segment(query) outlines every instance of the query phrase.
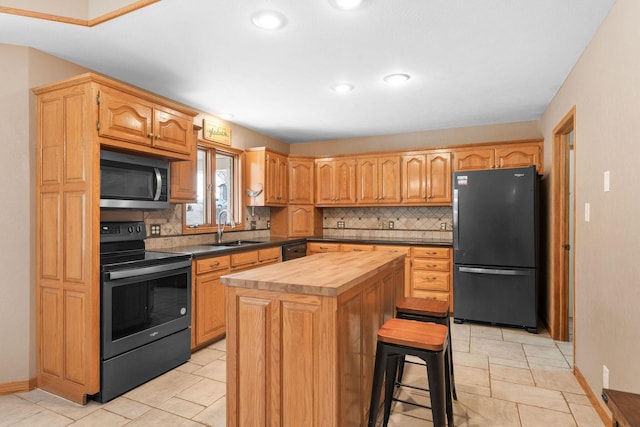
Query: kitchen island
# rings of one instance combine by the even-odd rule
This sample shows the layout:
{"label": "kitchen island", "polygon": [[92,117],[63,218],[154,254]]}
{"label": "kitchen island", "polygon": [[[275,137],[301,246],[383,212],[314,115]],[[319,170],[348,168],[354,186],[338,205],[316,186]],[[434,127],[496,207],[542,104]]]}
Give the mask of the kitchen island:
{"label": "kitchen island", "polygon": [[309,426],[359,426],[367,423],[377,332],[382,323],[394,315],[395,301],[402,296],[404,276],[404,254],[399,252],[374,252],[324,253],[221,277],[228,303],[227,320],[227,426],[276,425]]}

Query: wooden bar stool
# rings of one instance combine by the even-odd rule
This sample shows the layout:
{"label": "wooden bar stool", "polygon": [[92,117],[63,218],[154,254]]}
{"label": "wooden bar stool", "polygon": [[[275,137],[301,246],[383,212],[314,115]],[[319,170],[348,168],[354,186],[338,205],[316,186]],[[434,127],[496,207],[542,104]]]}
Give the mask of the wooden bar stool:
{"label": "wooden bar stool", "polygon": [[[457,396],[454,377],[454,368],[453,363],[449,311],[449,301],[411,297],[404,297],[396,303],[396,318],[428,322],[432,322],[444,325],[449,329],[447,352],[446,357],[447,357],[450,371],[450,385],[454,399],[457,400]],[[404,368],[404,356],[399,359],[397,386],[408,386],[402,383]],[[424,390],[423,388],[410,386],[408,387]]]}
{"label": "wooden bar stool", "polygon": [[385,383],[384,415],[383,426],[387,426],[390,414],[391,405],[398,365],[397,358],[412,355],[424,360],[427,368],[433,423],[435,427],[445,426],[445,415],[448,420],[448,425],[453,427],[453,414],[448,363],[448,359],[445,355],[448,344],[448,329],[445,325],[394,318],[386,321],[377,333],[377,343],[368,426],[372,427],[376,424],[382,384]]}

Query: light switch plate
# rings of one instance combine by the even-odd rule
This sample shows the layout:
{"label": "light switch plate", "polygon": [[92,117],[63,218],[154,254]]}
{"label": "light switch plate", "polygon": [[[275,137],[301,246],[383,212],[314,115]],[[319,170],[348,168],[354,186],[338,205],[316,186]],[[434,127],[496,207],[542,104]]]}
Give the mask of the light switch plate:
{"label": "light switch plate", "polygon": [[585,208],[584,212],[585,222],[590,222],[590,203],[586,202],[585,204]]}

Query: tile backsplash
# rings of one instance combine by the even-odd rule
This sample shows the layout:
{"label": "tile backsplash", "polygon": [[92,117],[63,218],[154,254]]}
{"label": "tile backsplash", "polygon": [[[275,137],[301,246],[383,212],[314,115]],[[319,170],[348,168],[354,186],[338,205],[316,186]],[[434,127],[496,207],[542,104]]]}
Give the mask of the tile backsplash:
{"label": "tile backsplash", "polygon": [[362,208],[324,208],[323,213],[323,237],[349,237],[372,238],[376,237],[406,239],[418,239],[429,238],[447,240],[452,240],[452,207],[364,207]]}

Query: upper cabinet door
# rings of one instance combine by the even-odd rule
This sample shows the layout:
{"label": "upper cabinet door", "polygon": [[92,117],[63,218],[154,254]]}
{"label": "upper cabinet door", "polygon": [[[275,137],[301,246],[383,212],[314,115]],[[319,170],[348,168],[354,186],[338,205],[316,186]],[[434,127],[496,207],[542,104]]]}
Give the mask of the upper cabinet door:
{"label": "upper cabinet door", "polygon": [[378,187],[378,159],[374,157],[369,158],[358,158],[356,171],[357,181],[357,202],[363,204],[373,204],[377,203],[379,198]]}
{"label": "upper cabinet door", "polygon": [[157,105],[154,109],[154,113],[152,145],[155,147],[184,154],[192,154],[192,130],[193,122],[192,118],[170,109],[158,107]]}
{"label": "upper cabinet door", "polygon": [[454,171],[476,170],[483,169],[492,169],[495,165],[495,151],[493,147],[489,148],[480,148],[457,150],[454,153]]}
{"label": "upper cabinet door", "polygon": [[427,198],[426,189],[426,179],[427,173],[426,156],[423,154],[418,154],[414,155],[408,155],[402,156],[401,170],[402,182],[402,199],[404,203],[425,203]]}
{"label": "upper cabinet door", "polygon": [[287,198],[286,194],[287,188],[287,161],[286,157],[281,155],[270,152],[267,152],[265,157],[266,167],[266,179],[265,200],[267,204],[274,205],[283,205],[287,203]]}
{"label": "upper cabinet door", "polygon": [[496,147],[496,167],[503,168],[536,166],[539,175],[543,173],[543,167],[541,161],[542,148],[540,143],[528,145],[507,145]]}
{"label": "upper cabinet door", "polygon": [[450,205],[452,202],[452,188],[451,154],[448,152],[444,153],[432,153],[426,155],[427,171],[426,184],[427,182],[427,196],[426,198],[427,204],[440,205]]}
{"label": "upper cabinet door", "polygon": [[378,203],[393,204],[397,204],[401,202],[401,175],[400,156],[386,156],[378,158]]}
{"label": "upper cabinet door", "polygon": [[356,203],[356,160],[351,158],[345,158],[336,160],[334,169],[335,171],[335,182],[334,186],[335,190],[335,203],[340,204],[352,204]]}
{"label": "upper cabinet door", "polygon": [[107,87],[101,87],[99,97],[99,127],[98,132],[99,136],[117,139],[142,145],[151,146],[153,108],[151,104],[146,103],[142,100],[117,90]]}
{"label": "upper cabinet door", "polygon": [[289,203],[294,204],[313,204],[314,192],[314,159],[289,158]]}
{"label": "upper cabinet door", "polygon": [[335,203],[335,201],[336,163],[334,160],[316,160],[316,180],[315,203],[319,205],[326,205]]}

